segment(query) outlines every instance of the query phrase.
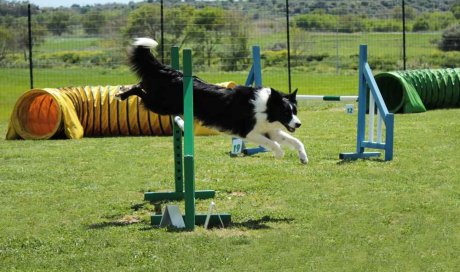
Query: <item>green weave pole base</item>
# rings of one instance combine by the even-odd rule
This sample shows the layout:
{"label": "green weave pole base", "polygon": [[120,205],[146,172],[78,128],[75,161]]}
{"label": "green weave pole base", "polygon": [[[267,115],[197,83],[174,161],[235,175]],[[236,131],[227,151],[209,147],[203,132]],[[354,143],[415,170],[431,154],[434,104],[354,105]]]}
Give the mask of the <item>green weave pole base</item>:
{"label": "green weave pole base", "polygon": [[[220,215],[214,214],[212,214],[209,221],[208,227],[210,227],[217,226],[217,227],[222,225],[220,220],[219,220],[219,215],[221,220],[225,227],[229,226],[231,222],[231,215],[229,214],[223,213],[225,214],[218,214]],[[195,216],[195,225],[199,225],[200,226],[205,224],[205,222],[207,215],[205,214],[198,214],[196,215]],[[162,219],[162,215],[152,215],[151,218],[151,224],[156,226],[160,225],[161,219]],[[183,214],[183,218],[185,219],[185,217]]]}
{"label": "green weave pole base", "polygon": [[[145,193],[144,194],[144,200],[153,202],[158,201],[164,201],[168,200],[170,201],[183,200],[184,198],[184,192],[147,192]],[[200,191],[195,191],[195,198],[198,199],[205,199],[212,198],[216,195],[214,190],[202,190]]]}
{"label": "green weave pole base", "polygon": [[339,155],[339,159],[344,160],[355,160],[359,159],[375,157],[378,157],[382,154],[379,152],[365,152],[363,153],[340,153]]}

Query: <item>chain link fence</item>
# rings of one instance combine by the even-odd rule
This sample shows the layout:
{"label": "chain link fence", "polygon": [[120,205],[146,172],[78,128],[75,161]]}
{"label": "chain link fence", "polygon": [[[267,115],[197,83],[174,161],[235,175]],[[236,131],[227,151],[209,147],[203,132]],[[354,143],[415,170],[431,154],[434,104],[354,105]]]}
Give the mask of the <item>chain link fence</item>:
{"label": "chain link fence", "polygon": [[[170,46],[193,49],[193,65],[197,75],[210,82],[234,80],[242,84],[251,64],[251,45],[261,46],[264,81],[274,87],[287,90],[293,75],[298,86],[307,74],[344,75],[356,73],[358,49],[359,44],[369,44],[369,60],[374,70],[393,70],[417,68],[453,67],[460,63],[458,22],[453,11],[455,0],[439,1],[408,1],[397,0],[375,1],[353,1],[265,0],[196,2],[163,0],[147,3],[112,4],[89,6],[74,6],[67,8],[40,8],[31,4],[29,18],[27,5],[1,1],[0,32],[0,69],[7,80],[2,80],[1,97],[9,105],[14,98],[7,98],[7,92],[12,89],[26,90],[32,85],[42,87],[55,87],[81,85],[114,85],[135,83],[135,79],[126,62],[127,48],[134,37],[149,36],[161,43],[155,54],[162,62],[169,63]],[[443,47],[442,43],[447,39],[454,48]],[[452,33],[448,38],[444,37],[450,28]],[[32,42],[31,52],[29,37]]]}

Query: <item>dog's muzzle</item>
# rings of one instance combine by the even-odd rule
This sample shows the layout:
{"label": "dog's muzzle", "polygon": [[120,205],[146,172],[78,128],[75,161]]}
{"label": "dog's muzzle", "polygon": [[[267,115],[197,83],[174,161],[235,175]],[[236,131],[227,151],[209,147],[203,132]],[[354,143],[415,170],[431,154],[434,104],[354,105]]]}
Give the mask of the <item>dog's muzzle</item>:
{"label": "dog's muzzle", "polygon": [[292,119],[287,125],[285,124],[286,129],[290,132],[295,132],[295,130],[301,126],[301,123],[299,119],[294,115]]}
{"label": "dog's muzzle", "polygon": [[290,132],[295,132],[295,130],[301,126],[301,123],[295,123],[293,124],[294,126],[295,127],[291,126],[291,124],[287,125],[285,125],[286,129]]}

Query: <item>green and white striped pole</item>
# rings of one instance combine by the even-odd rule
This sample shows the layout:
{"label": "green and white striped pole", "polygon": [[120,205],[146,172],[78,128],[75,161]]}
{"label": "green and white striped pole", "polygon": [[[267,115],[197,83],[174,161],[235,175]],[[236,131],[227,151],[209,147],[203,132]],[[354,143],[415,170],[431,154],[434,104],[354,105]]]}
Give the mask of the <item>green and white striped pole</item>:
{"label": "green and white striped pole", "polygon": [[338,96],[320,95],[297,95],[296,98],[297,100],[318,101],[334,101],[353,102],[357,102],[358,100],[358,96]]}

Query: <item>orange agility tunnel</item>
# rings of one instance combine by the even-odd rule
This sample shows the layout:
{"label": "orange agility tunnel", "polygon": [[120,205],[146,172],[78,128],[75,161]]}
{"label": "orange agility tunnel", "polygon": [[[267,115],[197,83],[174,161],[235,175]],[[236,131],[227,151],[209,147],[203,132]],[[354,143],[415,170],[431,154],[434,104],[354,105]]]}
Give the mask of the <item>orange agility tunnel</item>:
{"label": "orange agility tunnel", "polygon": [[[141,104],[141,99],[135,95],[123,101],[116,100],[113,95],[118,92],[121,86],[87,86],[85,87],[77,87],[33,89],[23,94],[17,101],[13,110],[6,138],[10,140],[15,139],[47,139],[58,138],[79,139],[83,137],[126,136],[163,136],[172,135],[172,126],[173,118],[168,115],[159,115],[145,109]],[[209,135],[218,134],[213,130],[209,129],[195,122],[195,135]]]}

